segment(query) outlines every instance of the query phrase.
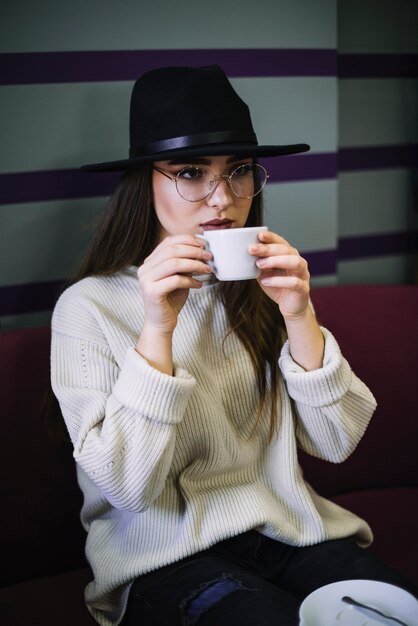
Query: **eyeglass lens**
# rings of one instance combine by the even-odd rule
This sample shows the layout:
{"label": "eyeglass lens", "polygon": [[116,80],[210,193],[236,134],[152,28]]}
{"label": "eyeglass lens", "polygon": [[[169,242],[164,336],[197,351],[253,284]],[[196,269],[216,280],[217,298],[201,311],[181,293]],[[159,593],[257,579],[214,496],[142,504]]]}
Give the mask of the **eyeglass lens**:
{"label": "eyeglass lens", "polygon": [[[176,184],[178,192],[184,199],[191,201],[197,201],[202,200],[211,193],[218,183],[220,177],[216,176],[210,169],[203,166],[192,166],[183,169],[177,175],[176,180]],[[268,176],[266,170],[261,166],[257,164],[244,164],[239,166],[228,176],[221,177],[228,180],[230,186],[233,193],[240,198],[251,198],[258,194],[263,188],[266,182]]]}

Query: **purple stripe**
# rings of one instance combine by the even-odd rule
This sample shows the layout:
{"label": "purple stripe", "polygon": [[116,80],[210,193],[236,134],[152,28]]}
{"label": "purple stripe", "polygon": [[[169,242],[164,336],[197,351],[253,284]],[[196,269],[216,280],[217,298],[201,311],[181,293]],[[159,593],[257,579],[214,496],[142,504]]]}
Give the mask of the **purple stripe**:
{"label": "purple stripe", "polygon": [[[46,282],[14,285],[4,287],[0,287],[0,316],[12,315],[16,315],[41,311],[47,311],[52,309],[65,284],[65,281],[50,281]],[[336,270],[337,254],[335,250],[326,250],[322,251],[314,251],[305,253],[304,256],[309,262],[311,275],[328,275],[335,274]]]}
{"label": "purple stripe", "polygon": [[[418,238],[418,232],[398,232],[397,233],[375,234],[362,236],[341,238],[339,242],[338,251],[334,249],[302,252],[309,264],[311,276],[331,275],[336,273],[337,261],[404,254],[408,254],[417,250]],[[15,315],[40,311],[47,311],[52,309],[64,285],[64,281],[49,281],[51,282],[34,283],[23,285],[13,285],[0,288],[0,315]]]}
{"label": "purple stripe", "polygon": [[[374,170],[384,168],[410,168],[418,166],[418,143],[409,145],[342,148],[338,153],[338,158],[336,153],[315,153],[262,159],[270,174],[270,182],[279,183],[295,181],[331,179],[336,177],[338,171]],[[66,170],[49,170],[4,174],[0,174],[0,204],[12,204],[59,199],[72,199],[86,197],[109,196],[120,178],[120,173],[84,173],[77,169]]]}
{"label": "purple stripe", "polygon": [[338,255],[340,260],[347,260],[383,256],[409,254],[418,251],[418,232],[396,232],[392,233],[368,235],[360,236],[346,237],[339,239]]}
{"label": "purple stripe", "polygon": [[418,76],[418,54],[338,54],[338,77],[343,79],[352,78],[413,78]]}
{"label": "purple stripe", "polygon": [[87,174],[77,170],[67,169],[69,170],[50,170],[4,174],[0,174],[0,204],[8,204],[32,202],[59,199],[72,199],[84,197],[108,196],[112,193],[120,177],[120,173]]}
{"label": "purple stripe", "polygon": [[268,171],[270,176],[269,181],[277,183],[294,181],[332,179],[337,177],[337,157],[336,153],[313,153],[312,154],[285,156],[278,158],[271,158],[260,159],[260,162],[265,166]]}
{"label": "purple stripe", "polygon": [[333,249],[327,250],[301,252],[302,255],[307,261],[309,265],[309,271],[312,276],[331,275],[336,273],[337,269],[337,250]]}
{"label": "purple stripe", "polygon": [[418,144],[409,144],[405,145],[393,145],[369,146],[346,148],[340,148],[338,155],[338,167],[339,171],[373,170],[377,169],[400,168],[412,168],[418,166]]}
{"label": "purple stripe", "polygon": [[[0,174],[0,204],[12,204],[59,199],[72,199],[85,197],[106,196],[111,194],[120,178],[121,173],[85,173],[78,170],[51,170],[4,174]],[[335,178],[336,174],[336,157],[334,153],[286,156],[276,160],[267,159],[272,182],[278,182]]]}
{"label": "purple stripe", "polygon": [[418,54],[339,54],[333,49],[245,49],[194,49],[87,51],[58,52],[8,53],[0,54],[0,84],[24,84],[134,80],[142,73],[148,70],[166,65],[203,65],[217,63],[224,67],[227,74],[232,77],[293,76],[338,76],[342,78],[412,78],[418,76]]}
{"label": "purple stripe", "polygon": [[51,52],[17,53],[5,53],[0,55],[0,84],[23,84],[134,80],[145,71],[167,65],[189,65],[196,66],[219,63],[230,77],[293,76],[335,76],[337,71],[337,51],[332,49],[175,49],[173,50],[142,50]]}
{"label": "purple stripe", "polygon": [[64,286],[64,281],[49,281],[36,283],[6,286],[0,288],[0,315],[4,316],[37,312],[42,311],[51,311]]}

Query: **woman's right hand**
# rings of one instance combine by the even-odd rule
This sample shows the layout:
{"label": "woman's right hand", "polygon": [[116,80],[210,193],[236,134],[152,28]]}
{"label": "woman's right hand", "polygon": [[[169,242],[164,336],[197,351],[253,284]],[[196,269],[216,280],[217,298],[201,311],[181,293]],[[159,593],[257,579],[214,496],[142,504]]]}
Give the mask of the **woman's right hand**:
{"label": "woman's right hand", "polygon": [[190,288],[201,288],[202,283],[194,278],[191,274],[206,274],[212,271],[207,261],[212,258],[212,254],[204,249],[204,242],[200,239],[193,235],[174,235],[163,240],[145,260],[138,270],[138,277],[144,301],[145,314],[144,327],[151,326],[156,331],[165,334],[173,333],[177,323],[178,316],[187,299]]}
{"label": "woman's right hand", "polygon": [[192,274],[205,274],[213,271],[206,262],[212,257],[211,253],[204,249],[204,241],[192,235],[176,235],[165,238],[145,260],[138,270],[138,276],[141,290],[143,295],[145,314],[144,322],[136,348],[137,352],[147,360],[151,366],[168,375],[173,375],[172,344],[172,336],[177,323],[178,316],[188,297],[189,289],[202,287],[202,283],[193,277]]}

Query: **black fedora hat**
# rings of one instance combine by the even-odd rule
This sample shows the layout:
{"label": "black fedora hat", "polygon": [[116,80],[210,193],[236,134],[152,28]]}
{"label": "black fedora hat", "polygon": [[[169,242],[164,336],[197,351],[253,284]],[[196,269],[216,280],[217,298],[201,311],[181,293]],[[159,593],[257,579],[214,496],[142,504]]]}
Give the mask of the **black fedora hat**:
{"label": "black fedora hat", "polygon": [[259,146],[255,135],[248,106],[236,93],[223,70],[217,64],[203,67],[164,67],[146,72],[134,83],[130,106],[130,143],[129,158],[121,160],[81,166],[83,171],[102,171],[123,170],[142,162],[182,158],[188,160],[194,157],[222,155],[275,156],[304,152],[311,148],[306,144],[274,145]]}

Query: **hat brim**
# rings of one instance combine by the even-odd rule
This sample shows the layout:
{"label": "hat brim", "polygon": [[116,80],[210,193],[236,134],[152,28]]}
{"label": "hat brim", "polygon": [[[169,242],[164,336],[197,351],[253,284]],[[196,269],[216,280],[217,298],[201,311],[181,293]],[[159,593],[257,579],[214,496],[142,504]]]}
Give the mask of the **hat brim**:
{"label": "hat brim", "polygon": [[306,144],[294,144],[277,146],[260,146],[252,144],[237,143],[233,144],[212,144],[176,149],[115,161],[83,165],[80,169],[85,172],[94,172],[121,171],[146,162],[162,161],[183,158],[187,161],[195,157],[209,156],[236,155],[263,157],[282,156],[305,152],[310,150],[310,146]]}

